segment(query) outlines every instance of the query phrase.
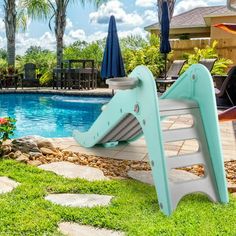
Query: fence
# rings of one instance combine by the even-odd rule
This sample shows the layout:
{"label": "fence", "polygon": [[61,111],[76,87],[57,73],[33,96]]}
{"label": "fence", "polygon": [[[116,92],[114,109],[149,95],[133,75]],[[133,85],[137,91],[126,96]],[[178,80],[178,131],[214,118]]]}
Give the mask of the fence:
{"label": "fence", "polygon": [[[178,59],[182,57],[183,53],[188,52],[193,52],[193,47],[203,48],[207,45],[209,45],[215,40],[211,39],[198,39],[196,40],[181,40],[171,41],[172,50],[174,50],[174,59]],[[232,39],[217,39],[218,42],[217,47],[217,51],[220,58],[223,57],[229,59],[231,59],[236,65],[236,36],[234,39],[232,36]]]}

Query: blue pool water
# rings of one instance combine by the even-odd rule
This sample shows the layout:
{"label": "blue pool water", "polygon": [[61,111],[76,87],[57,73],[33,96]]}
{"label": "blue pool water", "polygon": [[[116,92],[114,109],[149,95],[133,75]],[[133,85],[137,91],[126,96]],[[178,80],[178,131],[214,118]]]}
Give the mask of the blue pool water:
{"label": "blue pool water", "polygon": [[110,98],[102,97],[90,97],[68,96],[57,95],[37,94],[0,94],[0,117],[10,116],[17,119],[16,126],[17,126],[14,137],[20,137],[30,135],[39,135],[45,137],[67,137],[72,136],[73,130],[77,129],[81,131],[87,131],[101,112],[101,107],[110,100]]}

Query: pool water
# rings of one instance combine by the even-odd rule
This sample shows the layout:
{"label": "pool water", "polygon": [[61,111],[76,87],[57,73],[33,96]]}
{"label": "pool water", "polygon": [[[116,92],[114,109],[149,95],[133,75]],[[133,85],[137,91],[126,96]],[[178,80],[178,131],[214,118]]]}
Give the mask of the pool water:
{"label": "pool water", "polygon": [[68,96],[57,95],[37,94],[0,94],[0,117],[4,117],[8,116],[16,118],[16,130],[13,138],[31,135],[39,135],[45,137],[67,137],[72,136],[72,132],[76,129],[82,131],[88,130],[101,112],[101,107],[111,99],[107,97],[90,97]]}

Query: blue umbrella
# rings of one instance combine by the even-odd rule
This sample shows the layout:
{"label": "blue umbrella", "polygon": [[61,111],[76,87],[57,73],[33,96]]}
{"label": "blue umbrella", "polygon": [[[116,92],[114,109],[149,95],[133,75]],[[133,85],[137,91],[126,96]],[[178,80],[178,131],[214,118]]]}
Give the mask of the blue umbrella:
{"label": "blue umbrella", "polygon": [[112,15],[110,18],[108,30],[108,34],[106,42],[106,45],[103,57],[102,65],[101,70],[101,76],[103,79],[117,77],[124,77],[125,73],[123,61],[120,48],[116,25],[115,17]]}
{"label": "blue umbrella", "polygon": [[165,62],[165,79],[166,77],[166,71],[167,55],[171,50],[170,42],[169,41],[169,37],[170,21],[172,17],[175,3],[175,0],[158,0],[158,6],[159,12],[158,17],[159,15],[159,21],[161,30],[161,34],[160,39],[161,39],[160,44],[160,52],[164,54]]}
{"label": "blue umbrella", "polygon": [[163,1],[161,8],[162,7],[161,23],[161,39],[160,48],[160,52],[166,54],[170,52],[171,51],[171,47],[169,41],[169,30],[170,26],[169,13],[168,5],[166,1]]}

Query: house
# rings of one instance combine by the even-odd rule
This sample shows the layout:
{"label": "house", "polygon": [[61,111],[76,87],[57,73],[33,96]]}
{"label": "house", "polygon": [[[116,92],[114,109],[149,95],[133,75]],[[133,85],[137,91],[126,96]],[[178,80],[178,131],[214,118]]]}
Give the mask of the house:
{"label": "house", "polygon": [[[236,12],[230,10],[225,6],[210,6],[206,7],[198,7],[188,11],[172,17],[170,28],[170,39],[181,39],[200,38],[223,39],[227,39],[232,38],[232,34],[223,31],[215,27],[214,28],[214,24],[221,23],[236,23]],[[146,27],[144,29],[152,33],[159,34],[160,32],[160,27],[158,23],[156,23]]]}

